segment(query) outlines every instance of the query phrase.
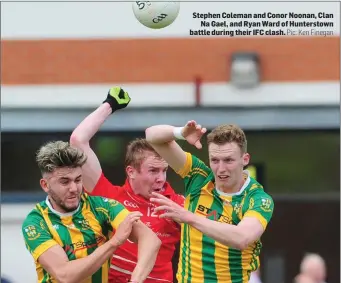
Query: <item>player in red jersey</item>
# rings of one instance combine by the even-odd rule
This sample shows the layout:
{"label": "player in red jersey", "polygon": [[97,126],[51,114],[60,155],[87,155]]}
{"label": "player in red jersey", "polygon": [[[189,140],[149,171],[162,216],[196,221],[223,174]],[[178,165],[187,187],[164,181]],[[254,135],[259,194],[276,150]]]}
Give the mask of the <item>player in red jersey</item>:
{"label": "player in red jersey", "polygon": [[[173,282],[172,257],[174,253],[176,244],[180,239],[180,226],[176,223],[172,221],[160,218],[153,213],[155,205],[149,201],[152,192],[159,192],[181,205],[184,203],[184,197],[175,193],[171,187],[166,181],[166,173],[168,165],[144,139],[137,139],[131,142],[127,148],[125,169],[127,176],[127,180],[123,186],[118,186],[111,184],[109,180],[105,177],[102,171],[99,160],[94,152],[90,147],[89,142],[104,122],[114,111],[124,108],[129,104],[130,100],[129,94],[119,87],[114,87],[109,90],[107,98],[99,107],[82,121],[73,132],[70,139],[72,145],[81,149],[87,154],[88,158],[86,163],[83,167],[83,182],[85,190],[93,195],[98,195],[114,199],[124,204],[127,209],[131,211],[139,211],[143,213],[141,220],[156,233],[162,242],[156,262],[145,283],[165,282],[166,283]],[[137,261],[137,253],[138,249],[136,244],[128,241],[117,249],[112,259],[111,266],[109,273],[109,283],[122,283],[128,281]]]}

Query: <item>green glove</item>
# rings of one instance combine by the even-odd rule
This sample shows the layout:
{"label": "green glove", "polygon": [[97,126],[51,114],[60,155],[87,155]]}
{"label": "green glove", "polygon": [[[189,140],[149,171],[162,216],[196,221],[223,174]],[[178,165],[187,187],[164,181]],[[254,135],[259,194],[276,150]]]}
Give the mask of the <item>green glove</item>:
{"label": "green glove", "polygon": [[128,105],[131,100],[131,99],[128,93],[124,91],[121,87],[113,87],[109,89],[109,91],[106,100],[103,101],[104,104],[106,102],[110,104],[112,111],[112,113],[117,110],[125,108]]}

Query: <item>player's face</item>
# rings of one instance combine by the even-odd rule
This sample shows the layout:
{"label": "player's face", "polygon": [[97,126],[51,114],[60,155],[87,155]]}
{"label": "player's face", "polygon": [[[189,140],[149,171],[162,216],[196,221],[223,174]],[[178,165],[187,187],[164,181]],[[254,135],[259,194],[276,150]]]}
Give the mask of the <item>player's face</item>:
{"label": "player's face", "polygon": [[249,160],[249,154],[245,153],[243,154],[237,143],[232,143],[227,143],[223,145],[219,145],[212,143],[209,146],[209,158],[210,166],[214,174],[215,178],[216,185],[218,189],[229,192],[235,191],[240,189],[239,187],[243,179],[243,168],[248,164]]}
{"label": "player's face", "polygon": [[162,159],[154,155],[150,154],[145,157],[140,166],[140,170],[133,168],[132,176],[131,183],[135,192],[148,200],[152,196],[151,194],[153,191],[158,192],[162,192],[164,185],[166,181],[166,173],[168,168],[168,164]]}
{"label": "player's face", "polygon": [[43,179],[41,179],[40,183],[45,192],[47,192],[51,203],[54,209],[62,213],[70,212],[78,208],[79,203],[82,192],[82,170],[79,166],[78,168],[58,168],[53,172],[45,175]]}

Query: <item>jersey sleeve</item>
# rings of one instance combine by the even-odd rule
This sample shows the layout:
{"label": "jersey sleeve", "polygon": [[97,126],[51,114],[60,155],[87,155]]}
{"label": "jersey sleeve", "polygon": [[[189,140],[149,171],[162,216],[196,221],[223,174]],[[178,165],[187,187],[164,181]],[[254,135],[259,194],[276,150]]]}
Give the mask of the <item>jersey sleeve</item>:
{"label": "jersey sleeve", "polygon": [[249,198],[247,204],[243,217],[254,217],[258,219],[262,225],[264,229],[265,230],[272,217],[274,209],[274,203],[272,197],[268,194],[262,189],[257,189],[257,191],[252,194]]}
{"label": "jersey sleeve", "polygon": [[116,230],[119,225],[126,217],[130,212],[119,202],[115,200],[101,197],[97,197],[96,201],[97,205],[96,209],[100,212],[102,212],[107,223],[115,230]]}
{"label": "jersey sleeve", "polygon": [[205,163],[195,156],[187,152],[186,153],[186,160],[185,165],[181,169],[176,172],[181,177],[184,179],[185,187],[185,195],[189,194],[194,188],[201,188],[204,184],[207,179],[207,177],[211,174],[211,170]]}
{"label": "jersey sleeve", "polygon": [[37,212],[34,211],[29,214],[25,220],[22,225],[22,231],[26,246],[26,247],[33,257],[36,262],[40,256],[46,251],[53,246],[58,244],[53,238],[49,231],[45,222],[42,216]]}
{"label": "jersey sleeve", "polygon": [[90,195],[95,196],[101,196],[109,198],[116,199],[121,189],[121,187],[119,186],[114,186],[105,176],[103,172],[102,173],[99,179],[92,192],[86,192]]}

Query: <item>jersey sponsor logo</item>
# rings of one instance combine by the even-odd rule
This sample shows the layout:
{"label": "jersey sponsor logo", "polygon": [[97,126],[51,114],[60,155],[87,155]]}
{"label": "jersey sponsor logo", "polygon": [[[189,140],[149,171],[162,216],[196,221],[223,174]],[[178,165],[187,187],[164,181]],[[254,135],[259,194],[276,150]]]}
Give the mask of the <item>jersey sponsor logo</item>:
{"label": "jersey sponsor logo", "polygon": [[100,243],[105,241],[105,238],[101,236],[97,236],[97,237],[88,241],[79,241],[74,243],[68,244],[66,244],[63,248],[66,253],[69,252],[73,254],[80,250],[92,248],[97,247]]}
{"label": "jersey sponsor logo", "polygon": [[40,237],[41,233],[37,232],[37,230],[35,226],[33,225],[29,225],[25,227],[24,230],[27,236],[27,239],[30,240],[34,240]]}
{"label": "jersey sponsor logo", "polygon": [[266,212],[271,212],[271,206],[272,202],[271,199],[267,198],[262,198],[261,201],[262,202],[261,205],[261,209]]}
{"label": "jersey sponsor logo", "polygon": [[135,208],[139,208],[139,206],[137,204],[127,200],[124,200],[123,205],[124,203],[124,206],[133,208],[137,209]]}
{"label": "jersey sponsor logo", "polygon": [[232,222],[231,218],[227,216],[217,212],[217,211],[200,204],[199,204],[197,208],[196,213],[204,216],[209,219],[220,222],[231,224]]}

